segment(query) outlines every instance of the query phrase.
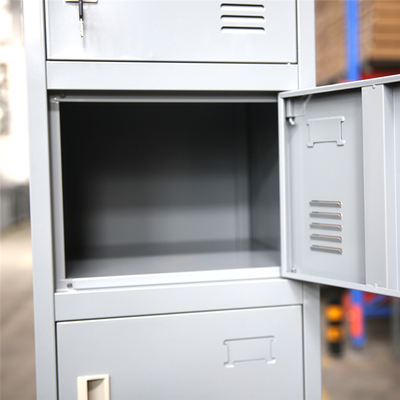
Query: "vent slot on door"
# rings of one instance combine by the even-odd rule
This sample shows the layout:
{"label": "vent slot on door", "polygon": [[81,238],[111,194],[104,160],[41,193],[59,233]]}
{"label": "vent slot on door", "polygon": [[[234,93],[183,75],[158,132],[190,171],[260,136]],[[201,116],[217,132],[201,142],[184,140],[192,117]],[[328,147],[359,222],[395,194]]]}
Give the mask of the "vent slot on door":
{"label": "vent slot on door", "polygon": [[[311,199],[310,204],[311,209],[309,214],[311,219],[310,226],[311,231],[310,235],[311,243],[310,248],[314,251],[321,251],[331,253],[343,254],[343,249],[339,245],[344,241],[340,233],[343,230],[342,223],[333,224],[330,220],[334,219],[338,220],[342,220],[343,216],[340,209],[342,208],[342,201],[312,200]],[[325,220],[329,221],[327,223],[323,222]]]}
{"label": "vent slot on door", "polygon": [[265,6],[262,4],[245,4],[223,3],[221,6],[221,32],[226,33],[265,33]]}

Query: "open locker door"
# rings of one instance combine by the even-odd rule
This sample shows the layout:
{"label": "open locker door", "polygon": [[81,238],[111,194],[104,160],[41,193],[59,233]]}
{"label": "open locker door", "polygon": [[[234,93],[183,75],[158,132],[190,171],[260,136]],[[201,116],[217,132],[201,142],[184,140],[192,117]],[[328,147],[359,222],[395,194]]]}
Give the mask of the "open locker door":
{"label": "open locker door", "polygon": [[282,93],[279,98],[281,199],[282,275],[290,278],[400,297],[399,267],[400,187],[400,76],[389,77]]}

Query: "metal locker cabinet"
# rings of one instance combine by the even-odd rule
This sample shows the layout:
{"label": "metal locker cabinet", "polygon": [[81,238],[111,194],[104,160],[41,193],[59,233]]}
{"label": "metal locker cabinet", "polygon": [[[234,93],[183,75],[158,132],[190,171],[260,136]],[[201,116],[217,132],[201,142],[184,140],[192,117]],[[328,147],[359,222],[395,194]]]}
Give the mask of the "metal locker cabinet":
{"label": "metal locker cabinet", "polygon": [[398,188],[399,182],[399,135],[397,119],[399,114],[398,105],[400,76],[388,77],[280,94],[280,141],[282,239],[282,275],[291,278],[400,297],[399,232]]}
{"label": "metal locker cabinet", "polygon": [[[139,339],[146,344],[146,324],[163,320],[174,336],[179,334],[178,320],[191,327],[192,336],[201,344],[195,356],[203,356],[201,348],[204,344],[209,358],[214,345],[225,356],[219,360],[219,372],[257,369],[261,366],[258,356],[249,355],[274,343],[268,338],[275,335],[279,357],[269,353],[266,365],[278,368],[277,378],[272,384],[286,384],[287,396],[297,395],[308,400],[320,398],[320,368],[318,291],[315,286],[280,278],[279,261],[270,267],[220,271],[196,271],[192,274],[159,274],[96,277],[89,286],[87,278],[60,281],[60,255],[55,248],[64,239],[56,234],[62,194],[62,183],[54,179],[62,165],[57,160],[57,110],[59,102],[54,100],[54,95],[76,101],[85,96],[94,98],[112,96],[117,104],[127,94],[147,103],[156,97],[172,102],[183,97],[200,102],[253,103],[277,103],[277,92],[314,85],[314,30],[313,1],[305,0],[228,3],[186,1],[170,2],[132,1],[100,1],[96,4],[84,3],[85,27],[83,42],[79,35],[78,4],[67,4],[60,0],[25,0],[24,5],[27,59],[31,158],[31,214],[34,268],[34,294],[36,337],[37,395],[39,399],[52,400],[58,397],[58,389],[73,394],[88,376],[98,380],[109,372],[97,370],[94,365],[82,372],[89,375],[71,378],[72,369],[80,366],[80,354],[91,347],[93,357],[107,355],[111,365],[115,365],[115,355],[125,346],[141,346],[123,335],[136,325],[144,332]],[[143,11],[156,13],[142,18],[149,26],[154,27],[152,17],[169,15],[175,22],[178,18],[177,8],[188,18],[181,24],[166,28],[168,21],[162,20],[159,25],[166,29],[164,36],[149,32],[148,40],[132,35],[137,47],[131,48],[129,29],[146,29],[132,12],[134,3]],[[219,317],[216,326],[225,318],[230,321],[219,336],[218,345],[210,344],[213,318]],[[122,344],[118,351],[103,354],[104,347],[95,344],[105,336]],[[246,339],[250,339],[245,356],[230,364],[226,348],[242,349]],[[162,45],[164,40],[180,33],[184,29],[191,35],[179,35],[175,49]],[[269,15],[243,14],[240,10],[248,8],[262,5]],[[256,380],[253,391],[262,394],[264,376],[255,374],[247,381]],[[195,329],[197,318],[206,322],[209,332],[200,338]],[[240,24],[259,16],[264,17],[268,25],[250,26]],[[202,10],[198,15],[209,22],[193,21],[193,15],[187,16],[200,5]],[[132,19],[138,23],[118,24],[115,17]],[[276,321],[276,329],[265,328],[271,314],[271,321]],[[89,335],[80,343],[80,326]],[[121,390],[115,385],[115,377],[111,376],[110,383],[111,390]],[[214,38],[211,45],[205,46],[202,38]],[[289,364],[289,348],[293,348],[293,365]],[[102,21],[110,32],[103,31],[96,17]],[[271,396],[280,395],[276,386],[271,389]],[[287,329],[287,318],[293,323],[293,331]],[[243,372],[237,377],[243,381],[249,373]],[[281,34],[274,32],[272,42],[269,35],[271,27]],[[131,10],[121,11],[122,6],[129,3]],[[203,32],[205,26],[212,26],[213,32]],[[273,356],[277,358],[275,364],[268,364]],[[179,370],[179,364],[172,364],[172,370]],[[288,341],[288,349],[279,346]],[[91,361],[82,357],[82,365]],[[207,361],[200,372],[207,371]],[[154,329],[150,334],[163,335]],[[203,12],[203,6],[209,8],[209,13]],[[243,27],[249,34],[240,33]],[[193,37],[200,40],[193,45]]]}
{"label": "metal locker cabinet", "polygon": [[[113,169],[103,169],[108,165],[121,170],[117,159],[111,157],[113,146],[117,145],[117,158],[126,159],[118,145],[126,148],[134,164],[123,163],[124,176],[138,164],[154,161],[162,166],[163,174],[180,159],[195,176],[190,178],[190,190],[197,194],[196,211],[202,205],[201,198],[206,199],[206,208],[194,222],[195,232],[187,231],[185,238],[203,239],[202,222],[210,229],[209,214],[213,209],[213,199],[217,202],[219,215],[224,210],[239,223],[242,219],[242,206],[235,201],[228,207],[230,199],[236,199],[236,190],[229,190],[241,174],[226,152],[235,158],[248,150],[243,144],[243,124],[233,114],[241,115],[244,106],[223,96],[148,96],[67,93],[63,95],[53,92],[50,97],[49,112],[52,178],[52,203],[56,293],[54,302],[57,337],[57,361],[60,398],[68,398],[76,389],[76,381],[87,376],[109,374],[112,399],[124,396],[129,392],[143,393],[147,391],[156,399],[159,392],[151,392],[144,375],[139,374],[144,363],[159,378],[163,397],[187,398],[192,388],[200,385],[202,377],[212,370],[214,379],[208,378],[209,386],[192,393],[192,397],[228,396],[227,385],[236,393],[275,398],[281,393],[282,398],[314,398],[319,396],[319,372],[318,329],[317,296],[313,289],[279,279],[279,253],[273,251],[253,269],[247,260],[246,253],[210,253],[208,265],[182,269],[179,265],[201,261],[202,254],[187,255],[178,265],[179,270],[171,269],[159,255],[147,257],[156,267],[149,271],[137,266],[144,261],[140,257],[124,259],[107,258],[100,260],[93,256],[73,262],[64,253],[68,246],[67,237],[71,237],[63,227],[91,216],[94,210],[102,225],[109,214],[104,206],[106,197],[110,201],[111,193],[86,190],[94,182],[105,182],[101,175],[109,176]],[[135,143],[123,141],[117,133],[112,134],[113,144],[108,143],[109,117],[98,116],[117,109],[119,118],[126,114],[142,127],[151,109],[154,121],[140,131],[149,138]],[[161,185],[168,194],[168,205],[172,197],[177,203],[176,193],[183,195],[191,206],[190,193],[176,191],[188,181],[176,176],[170,192],[170,180],[162,181],[156,167],[156,187],[151,185],[153,175],[147,175],[146,186],[140,185],[142,195],[151,193]],[[165,383],[165,376],[181,375],[181,365],[186,363],[184,354],[190,352],[185,341],[175,338],[183,336],[186,341],[198,343],[191,351],[194,358],[197,353],[202,361],[192,367],[187,365],[183,379],[192,383],[178,388]],[[256,349],[245,350],[244,363],[231,374],[227,370],[227,345],[232,342],[232,350],[249,342],[261,343]],[[175,154],[174,163],[154,146],[152,131],[158,132],[156,122],[165,125],[166,114],[169,127],[160,148],[167,154],[180,143],[186,151]],[[245,99],[257,117],[265,113],[277,124],[277,103],[259,104],[260,97]],[[151,334],[141,328],[147,325],[148,315],[166,336],[162,349],[151,350],[150,343],[159,342],[157,331]],[[280,357],[267,368],[260,360],[271,336]],[[211,173],[211,197],[202,195],[193,181],[197,176],[201,188],[205,177],[200,175],[196,165]],[[223,228],[216,226],[208,235],[235,234],[244,235],[239,226],[235,228],[226,220]],[[119,237],[118,233],[109,237],[108,231],[90,233],[87,240],[113,241]],[[301,311],[302,322],[287,330],[291,318],[288,306]],[[90,170],[89,179],[80,179],[88,166],[96,166],[99,153],[102,158],[100,176],[97,170]],[[214,319],[228,314],[230,323],[221,327],[216,335]],[[72,199],[72,209],[78,208],[78,217],[70,212],[63,217],[62,207]],[[134,175],[123,192],[124,199],[140,179]],[[88,227],[77,224],[72,237],[83,236]],[[138,238],[134,220],[124,237]],[[222,186],[224,208],[219,205],[221,198],[213,183],[217,177],[217,186]],[[182,128],[193,122],[193,112],[197,116],[189,137]],[[192,321],[211,335],[193,333]],[[93,137],[89,138],[79,126],[85,120]],[[218,129],[207,119],[213,112],[218,115]],[[126,374],[133,371],[140,377],[137,382],[125,379]],[[158,355],[171,361],[169,365],[157,366]],[[146,238],[160,240],[159,231],[155,228]],[[201,145],[192,155],[193,140],[201,137]],[[272,179],[275,197],[278,206],[278,180]],[[134,207],[132,197],[124,221],[129,219]],[[279,217],[274,208],[275,219],[267,218],[271,225],[279,225]],[[295,347],[302,357],[281,350]],[[84,210],[75,203],[79,199],[91,208]],[[116,132],[125,129],[111,117]],[[274,146],[277,142],[276,127],[273,122],[270,134],[275,136]],[[137,327],[135,336],[124,333],[132,326]],[[70,174],[75,178],[66,187],[64,178]],[[76,170],[76,165],[65,162],[68,156],[84,171]],[[269,307],[262,315],[251,309]],[[125,347],[127,359],[121,364],[120,357]],[[97,128],[90,116],[95,115],[101,126]],[[261,330],[254,315],[264,319]],[[188,153],[197,162],[193,165],[187,162]],[[170,229],[169,240],[180,231]],[[147,149],[144,160],[134,148],[141,152]],[[153,219],[148,202],[146,214]],[[95,150],[94,140],[103,145]],[[227,144],[220,138],[227,138],[233,142]],[[270,160],[277,166],[277,155]],[[246,378],[251,369],[254,379]],[[246,332],[239,330],[240,325],[246,326]],[[173,322],[163,327],[164,320]],[[146,349],[138,355],[137,348]],[[168,318],[158,318],[164,314],[169,314]],[[103,153],[107,149],[109,161]],[[286,386],[286,379],[294,383]],[[288,392],[280,389],[284,384]],[[239,313],[228,311],[242,309]],[[78,114],[85,116],[82,122]],[[307,354],[300,348],[308,348]],[[214,270],[209,270],[211,262]]]}

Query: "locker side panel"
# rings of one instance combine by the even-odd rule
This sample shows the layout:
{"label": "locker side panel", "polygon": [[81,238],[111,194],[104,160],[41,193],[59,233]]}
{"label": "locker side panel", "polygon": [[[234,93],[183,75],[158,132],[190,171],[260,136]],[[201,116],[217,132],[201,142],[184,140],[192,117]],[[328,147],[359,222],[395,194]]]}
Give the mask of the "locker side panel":
{"label": "locker side panel", "polygon": [[59,400],[75,399],[77,391],[77,378],[81,376],[109,374],[111,399],[242,399],[304,399],[302,337],[302,306],[282,307],[129,318],[59,323],[57,328],[58,350]]}

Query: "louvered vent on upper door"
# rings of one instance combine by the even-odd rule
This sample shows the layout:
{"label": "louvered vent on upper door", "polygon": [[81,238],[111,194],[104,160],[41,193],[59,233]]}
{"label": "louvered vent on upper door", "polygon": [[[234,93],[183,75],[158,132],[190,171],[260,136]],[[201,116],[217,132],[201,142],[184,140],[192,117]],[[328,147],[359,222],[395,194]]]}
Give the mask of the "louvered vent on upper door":
{"label": "louvered vent on upper door", "polygon": [[221,31],[224,33],[266,33],[265,25],[266,21],[265,14],[265,6],[260,3],[223,3],[221,6]]}

